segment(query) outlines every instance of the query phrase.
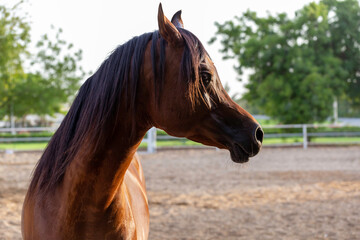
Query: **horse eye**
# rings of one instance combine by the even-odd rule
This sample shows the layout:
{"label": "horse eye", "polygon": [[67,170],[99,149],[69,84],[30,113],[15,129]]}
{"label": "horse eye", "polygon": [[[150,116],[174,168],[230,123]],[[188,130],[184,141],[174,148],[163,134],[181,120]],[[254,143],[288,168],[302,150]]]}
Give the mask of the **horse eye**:
{"label": "horse eye", "polygon": [[201,74],[201,78],[204,85],[206,87],[210,84],[212,77],[210,73],[204,72],[202,73]]}

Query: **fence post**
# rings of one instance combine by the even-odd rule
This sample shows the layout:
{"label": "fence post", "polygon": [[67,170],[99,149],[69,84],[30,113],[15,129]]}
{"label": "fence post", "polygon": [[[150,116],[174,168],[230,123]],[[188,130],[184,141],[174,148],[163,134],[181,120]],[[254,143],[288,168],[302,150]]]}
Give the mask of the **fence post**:
{"label": "fence post", "polygon": [[12,102],[11,106],[10,121],[11,134],[14,135],[16,135],[15,126],[15,122],[14,111],[14,107]]}
{"label": "fence post", "polygon": [[303,128],[303,148],[306,149],[307,149],[308,144],[307,137],[307,126],[305,123],[302,128]]}
{"label": "fence post", "polygon": [[147,151],[148,153],[152,153],[156,152],[156,129],[157,128],[153,127],[148,131],[148,138],[147,147]]}

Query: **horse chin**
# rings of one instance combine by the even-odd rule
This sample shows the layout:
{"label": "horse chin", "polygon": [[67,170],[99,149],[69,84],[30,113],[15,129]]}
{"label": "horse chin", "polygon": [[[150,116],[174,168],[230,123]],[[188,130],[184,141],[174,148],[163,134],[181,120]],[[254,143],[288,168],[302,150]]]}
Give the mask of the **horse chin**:
{"label": "horse chin", "polygon": [[229,148],[230,153],[232,161],[236,163],[245,163],[249,161],[249,154],[245,152],[241,146],[237,144],[233,144],[233,146]]}

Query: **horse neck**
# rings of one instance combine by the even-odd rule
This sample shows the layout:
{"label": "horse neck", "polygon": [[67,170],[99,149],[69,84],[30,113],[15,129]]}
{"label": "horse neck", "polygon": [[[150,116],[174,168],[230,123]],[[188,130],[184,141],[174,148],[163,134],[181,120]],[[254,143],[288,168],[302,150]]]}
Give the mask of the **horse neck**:
{"label": "horse neck", "polygon": [[[65,196],[70,196],[74,199],[84,199],[83,203],[85,202],[95,207],[106,208],[110,205],[114,198],[121,188],[126,171],[132,160],[136,151],[149,127],[134,119],[128,114],[126,114],[119,119],[122,124],[117,129],[112,140],[109,145],[92,155],[88,155],[87,150],[92,147],[91,144],[85,144],[81,147],[70,165],[65,175],[62,191],[69,192]],[[120,111],[124,113],[127,111]]]}

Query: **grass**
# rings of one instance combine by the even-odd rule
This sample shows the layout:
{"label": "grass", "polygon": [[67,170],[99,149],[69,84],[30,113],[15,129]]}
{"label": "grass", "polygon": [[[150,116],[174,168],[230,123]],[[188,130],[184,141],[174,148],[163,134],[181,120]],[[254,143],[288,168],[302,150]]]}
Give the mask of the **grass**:
{"label": "grass", "polygon": [[263,144],[263,145],[267,146],[265,145],[283,144],[289,144],[298,143],[302,143],[303,140],[302,137],[296,137],[292,138],[265,138]]}
{"label": "grass", "polygon": [[[30,143],[0,143],[0,150],[12,149],[13,150],[44,150],[48,142],[32,142]],[[350,144],[355,142],[360,143],[360,137],[321,137],[317,138],[312,138],[310,143],[329,144]],[[191,146],[201,146],[201,144],[188,140],[184,139],[176,140],[158,141],[157,144],[158,147],[170,147]],[[291,138],[268,138],[264,140],[264,146],[268,145],[285,144],[302,144],[302,137],[295,137]],[[141,143],[139,148],[147,148],[147,143]]]}
{"label": "grass", "polygon": [[0,150],[12,149],[13,150],[42,150],[46,148],[47,142],[33,142],[29,143],[0,143]]}
{"label": "grass", "polygon": [[[312,143],[331,144],[344,144],[359,143],[360,145],[360,137],[318,137],[316,138],[312,138],[310,144]],[[264,145],[286,144],[297,144],[295,143],[302,144],[303,142],[303,138],[301,137],[295,137],[293,138],[272,138],[264,139]]]}
{"label": "grass", "polygon": [[[13,150],[44,150],[47,145],[47,142],[34,142],[28,143],[24,142],[26,143],[0,143],[0,150],[12,149]],[[187,140],[183,139],[185,140],[178,140],[162,141],[158,141],[157,144],[158,147],[166,147],[187,146],[199,146],[202,144]],[[147,147],[147,143],[141,143],[139,148],[145,148]]]}
{"label": "grass", "polygon": [[328,144],[335,143],[344,143],[344,144],[348,143],[352,143],[356,142],[360,143],[360,137],[334,137],[332,138],[328,137],[326,138],[318,138],[312,139],[312,142],[317,143],[330,143]]}
{"label": "grass", "polygon": [[188,140],[184,140],[186,139],[182,140],[178,140],[164,141],[159,141],[157,142],[157,146],[162,147],[168,147],[185,146],[201,146],[202,144]]}

